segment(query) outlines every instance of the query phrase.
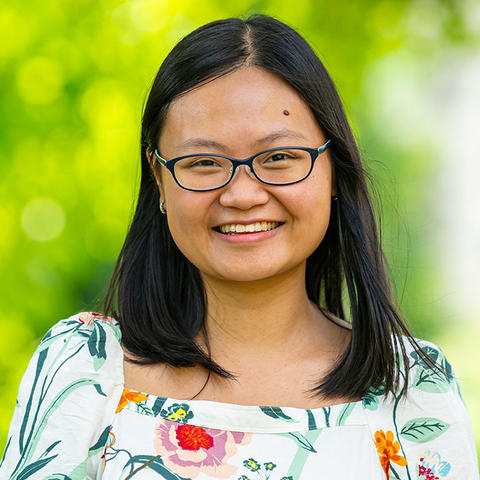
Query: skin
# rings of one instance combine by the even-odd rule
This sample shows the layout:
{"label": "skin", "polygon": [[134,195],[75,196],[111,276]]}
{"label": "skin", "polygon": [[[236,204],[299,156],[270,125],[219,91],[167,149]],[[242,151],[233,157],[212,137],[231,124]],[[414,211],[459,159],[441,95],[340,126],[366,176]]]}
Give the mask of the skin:
{"label": "skin", "polygon": [[[316,385],[323,374],[327,373],[348,343],[350,331],[331,321],[308,299],[305,286],[306,260],[323,240],[329,222],[332,196],[336,194],[331,161],[327,150],[317,160],[309,177],[301,182],[283,187],[262,184],[242,165],[228,186],[209,192],[190,192],[178,186],[168,170],[162,166],[147,152],[167,213],[168,226],[179,249],[200,271],[207,293],[208,304],[205,322],[209,336],[213,359],[238,377],[234,383],[213,377],[197,398],[249,404],[296,406],[306,408],[338,402],[345,399],[312,399],[304,391]],[[179,97],[171,104],[158,141],[159,150],[164,158],[208,151],[243,159],[265,149],[289,145],[317,147],[325,143],[326,137],[308,106],[293,88],[279,77],[258,67],[247,66],[204,84]],[[155,368],[155,381],[147,379],[145,367],[129,367],[128,374],[139,390],[153,392],[161,379],[163,388],[156,394],[181,398],[194,395],[204,383],[206,373],[200,368]],[[260,241],[234,244],[219,237],[211,228],[221,224],[241,222],[260,218],[284,222],[274,236]],[[182,143],[195,136],[225,144],[225,148],[182,147]],[[257,144],[256,140],[285,127],[304,138],[286,136],[265,144]],[[195,340],[204,347],[204,339],[199,332]]]}

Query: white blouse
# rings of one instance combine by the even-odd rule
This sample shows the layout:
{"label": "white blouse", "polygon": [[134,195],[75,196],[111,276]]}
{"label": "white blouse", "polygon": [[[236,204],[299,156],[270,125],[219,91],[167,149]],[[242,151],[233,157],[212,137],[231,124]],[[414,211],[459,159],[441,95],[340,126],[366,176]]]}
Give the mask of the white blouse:
{"label": "white blouse", "polygon": [[313,409],[305,409],[282,406],[250,406],[203,400],[184,400],[157,396],[144,392],[124,388],[123,357],[120,325],[115,319],[92,312],[81,312],[57,323],[48,331],[32,357],[21,381],[4,455],[0,463],[0,480],[77,480],[92,479],[123,480],[131,478],[138,480],[226,479],[237,480],[308,480],[329,479],[479,480],[477,456],[469,417],[460,393],[458,379],[439,347],[419,339],[421,346],[443,366],[448,375],[441,376],[429,369],[413,350],[409,350],[409,370],[410,381],[407,399],[402,399],[393,393],[387,397],[382,389],[371,389],[360,401]]}

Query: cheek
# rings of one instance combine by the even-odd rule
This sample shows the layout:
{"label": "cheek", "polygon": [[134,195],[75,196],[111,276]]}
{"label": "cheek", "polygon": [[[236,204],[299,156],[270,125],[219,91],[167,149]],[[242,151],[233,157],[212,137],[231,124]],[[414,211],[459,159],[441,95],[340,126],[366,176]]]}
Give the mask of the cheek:
{"label": "cheek", "polygon": [[166,191],[167,205],[167,221],[170,232],[175,243],[180,250],[193,264],[201,251],[205,251],[205,244],[208,232],[207,214],[209,210],[210,200],[192,192],[170,192]]}
{"label": "cheek", "polygon": [[330,180],[325,178],[319,179],[312,177],[312,181],[305,185],[306,187],[294,193],[291,197],[291,211],[293,215],[293,226],[296,236],[302,239],[302,242],[308,250],[313,251],[320,244],[324,237],[329,224],[331,212],[331,189]]}

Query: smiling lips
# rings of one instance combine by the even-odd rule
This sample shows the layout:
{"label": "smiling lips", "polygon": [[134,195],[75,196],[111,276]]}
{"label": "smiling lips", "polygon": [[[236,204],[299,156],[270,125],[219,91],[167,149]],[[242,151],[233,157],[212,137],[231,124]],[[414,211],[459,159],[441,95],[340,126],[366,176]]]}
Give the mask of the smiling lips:
{"label": "smiling lips", "polygon": [[273,229],[279,226],[282,222],[273,222],[264,221],[248,224],[227,224],[216,227],[216,230],[222,232],[220,233],[229,234],[248,233],[255,232],[268,231]]}

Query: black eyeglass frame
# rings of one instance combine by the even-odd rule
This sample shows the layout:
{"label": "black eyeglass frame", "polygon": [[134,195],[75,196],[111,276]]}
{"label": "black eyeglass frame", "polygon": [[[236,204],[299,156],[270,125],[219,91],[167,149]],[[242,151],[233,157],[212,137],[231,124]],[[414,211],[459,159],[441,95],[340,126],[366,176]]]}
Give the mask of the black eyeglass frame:
{"label": "black eyeglass frame", "polygon": [[[168,160],[161,157],[158,152],[157,148],[155,148],[154,153],[158,162],[169,170],[177,184],[182,188],[186,190],[200,192],[217,190],[227,185],[232,179],[237,168],[242,165],[247,165],[253,173],[255,177],[262,183],[270,185],[281,186],[294,184],[304,180],[308,177],[313,169],[315,161],[331,144],[331,139],[328,139],[324,144],[317,148],[300,147],[294,146],[282,147],[278,147],[262,151],[248,158],[241,160],[219,154],[205,153],[191,154],[178,157]],[[274,183],[265,181],[258,177],[253,166],[253,162],[256,157],[262,154],[277,150],[287,149],[291,148],[306,151],[311,155],[311,165],[307,174],[302,178],[293,182],[283,183]],[[231,161],[233,167],[231,170],[230,178],[223,184],[217,187],[209,189],[194,189],[186,187],[180,184],[174,173],[174,166],[176,162],[185,158],[198,156],[200,155],[207,155],[210,157],[218,157],[225,158]]]}

